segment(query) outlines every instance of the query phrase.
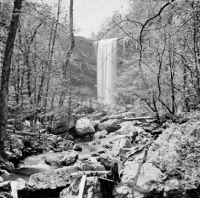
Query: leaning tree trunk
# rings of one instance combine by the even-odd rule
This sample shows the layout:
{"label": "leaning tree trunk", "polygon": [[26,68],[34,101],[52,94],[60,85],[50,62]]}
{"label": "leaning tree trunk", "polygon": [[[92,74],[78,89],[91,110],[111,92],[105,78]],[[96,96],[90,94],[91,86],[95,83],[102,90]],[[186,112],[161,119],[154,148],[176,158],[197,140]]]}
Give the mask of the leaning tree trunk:
{"label": "leaning tree trunk", "polygon": [[6,131],[7,120],[8,110],[8,106],[7,102],[8,96],[8,91],[10,72],[12,55],[18,26],[20,13],[22,8],[22,4],[23,0],[15,0],[14,3],[14,7],[12,17],[10,24],[8,36],[6,44],[3,62],[2,71],[1,81],[0,96],[0,155],[1,157],[5,157],[4,143],[4,139]]}

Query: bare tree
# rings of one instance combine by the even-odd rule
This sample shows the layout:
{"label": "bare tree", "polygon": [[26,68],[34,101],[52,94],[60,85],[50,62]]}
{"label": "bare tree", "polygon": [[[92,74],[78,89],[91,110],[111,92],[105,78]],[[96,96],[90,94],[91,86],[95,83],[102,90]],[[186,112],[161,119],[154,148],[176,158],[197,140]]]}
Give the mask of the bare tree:
{"label": "bare tree", "polygon": [[[73,0],[70,0],[69,14],[70,26],[70,44],[67,54],[65,64],[63,64],[63,79],[64,81],[63,86],[60,97],[59,102],[59,106],[62,106],[65,98],[66,91],[65,86],[66,88],[67,76],[67,67],[69,67],[70,60],[73,52],[73,50],[75,46],[74,32],[73,27]],[[70,74],[71,76],[71,72],[70,70]],[[71,79],[70,80],[71,82]]]}

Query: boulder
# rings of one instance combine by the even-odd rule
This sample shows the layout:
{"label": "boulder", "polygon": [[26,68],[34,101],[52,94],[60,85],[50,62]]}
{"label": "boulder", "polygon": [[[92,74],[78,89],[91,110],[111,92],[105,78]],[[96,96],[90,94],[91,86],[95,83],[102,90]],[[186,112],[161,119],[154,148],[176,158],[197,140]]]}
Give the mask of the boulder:
{"label": "boulder", "polygon": [[104,131],[100,131],[96,133],[95,132],[94,138],[96,139],[100,139],[105,138],[108,133],[106,130],[102,130]]}
{"label": "boulder", "polygon": [[117,163],[120,168],[122,165],[122,163],[117,159],[106,154],[102,154],[98,159],[98,160],[105,168],[109,170],[113,167],[114,163]]}
{"label": "boulder", "polygon": [[76,164],[72,166],[65,167],[41,173],[39,173],[31,175],[30,179],[29,180],[29,185],[30,185],[35,189],[55,189],[61,187],[66,187],[70,185],[71,184],[70,175],[73,173],[80,171],[101,171],[106,169],[101,165],[99,163],[85,162],[87,161],[83,162],[79,162]]}
{"label": "boulder", "polygon": [[137,175],[139,164],[140,160],[136,162],[137,161],[129,162],[131,161],[126,162],[124,167],[123,174],[121,181],[118,185],[115,186],[113,194],[117,197],[126,197],[130,196],[130,197],[134,195],[134,198],[140,198],[144,197],[145,194],[151,191],[155,188],[159,189],[159,187],[156,182],[161,182],[162,180],[162,173],[160,170],[150,163],[147,163],[143,164],[142,169],[140,172],[137,182],[136,186],[135,187],[134,182],[135,176]]}
{"label": "boulder", "polygon": [[52,130],[52,133],[55,135],[59,135],[65,133],[67,133],[68,129],[68,126],[66,122],[58,122],[60,123],[56,123]]}
{"label": "boulder", "polygon": [[68,166],[74,164],[78,158],[78,156],[77,152],[73,151],[65,151],[67,152],[56,153],[52,153],[52,154],[45,157],[45,162],[49,165],[59,167],[64,166]]}
{"label": "boulder", "polygon": [[73,149],[74,143],[73,141],[69,140],[61,140],[62,141],[58,141],[56,144],[54,149],[53,150],[57,152],[67,151]]}
{"label": "boulder", "polygon": [[7,182],[1,182],[0,185],[0,192],[10,192],[11,190],[11,182],[9,181],[5,181]]}
{"label": "boulder", "polygon": [[120,127],[119,123],[121,122],[117,119],[112,119],[105,121],[106,122],[99,123],[97,129],[98,127],[98,131],[102,131],[105,130],[109,133],[117,131]]}
{"label": "boulder", "polygon": [[52,128],[50,127],[48,128],[48,132],[49,131],[55,135],[59,135],[65,133],[67,133],[69,129],[70,132],[75,126],[75,122],[76,120],[74,116],[69,117],[71,118],[67,117],[57,119],[60,120],[53,123],[53,127]]}
{"label": "boulder", "polygon": [[0,156],[0,169],[7,170],[5,171],[11,172],[14,168],[14,164],[11,162],[7,160],[3,160]]}
{"label": "boulder", "polygon": [[22,155],[23,155],[21,150],[17,149],[14,149],[10,151],[6,151],[6,155],[8,160],[10,161],[15,165],[17,165],[22,157]]}
{"label": "boulder", "polygon": [[82,147],[76,144],[73,146],[73,150],[78,151],[82,151]]}
{"label": "boulder", "polygon": [[77,134],[82,137],[86,136],[90,135],[88,136],[93,136],[95,132],[94,126],[92,122],[88,119],[86,118],[82,118],[78,120],[75,127],[76,129]]}

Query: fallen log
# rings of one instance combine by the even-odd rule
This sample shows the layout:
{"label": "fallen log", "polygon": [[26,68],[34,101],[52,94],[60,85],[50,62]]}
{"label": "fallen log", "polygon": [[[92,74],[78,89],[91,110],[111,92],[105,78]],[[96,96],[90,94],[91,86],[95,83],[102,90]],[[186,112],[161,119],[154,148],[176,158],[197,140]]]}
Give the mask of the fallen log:
{"label": "fallen log", "polygon": [[110,171],[78,171],[74,173],[73,173],[70,175],[72,179],[73,178],[83,177],[81,176],[86,175],[87,177],[91,177],[95,176],[100,177],[104,176],[112,172]]}
{"label": "fallen log", "polygon": [[152,117],[148,116],[147,117],[143,117],[129,118],[122,118],[121,121],[137,121],[150,120],[155,120],[153,119],[157,120],[156,117]]}
{"label": "fallen log", "polygon": [[138,147],[133,150],[126,158],[122,163],[123,164],[131,157],[135,155],[139,152],[142,152],[145,148],[149,148],[153,142],[152,141],[143,146],[138,148]]}
{"label": "fallen log", "polygon": [[77,198],[83,198],[83,195],[86,181],[87,176],[85,175],[83,175],[79,185],[79,194]]}

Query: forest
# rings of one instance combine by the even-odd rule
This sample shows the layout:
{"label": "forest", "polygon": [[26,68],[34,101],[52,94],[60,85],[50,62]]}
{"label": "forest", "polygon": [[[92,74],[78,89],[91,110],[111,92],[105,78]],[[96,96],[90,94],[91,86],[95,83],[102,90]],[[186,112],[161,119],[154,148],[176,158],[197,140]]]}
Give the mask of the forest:
{"label": "forest", "polygon": [[200,2],[196,0],[128,0],[123,2],[128,8],[124,11],[115,11],[103,21],[98,31],[87,37],[81,35],[75,21],[76,8],[75,3],[79,0],[68,0],[65,7],[62,0],[54,0],[54,7],[49,3],[25,0],[1,0],[0,5],[0,197],[5,198],[106,198],[198,198],[200,194],[200,157],[199,153],[200,139]]}

